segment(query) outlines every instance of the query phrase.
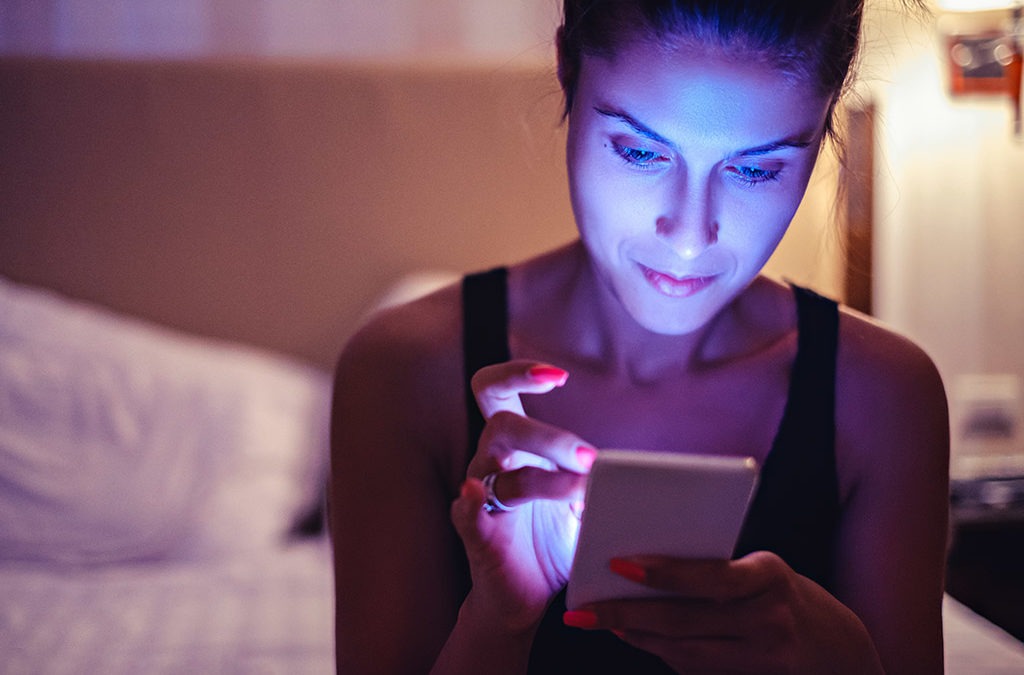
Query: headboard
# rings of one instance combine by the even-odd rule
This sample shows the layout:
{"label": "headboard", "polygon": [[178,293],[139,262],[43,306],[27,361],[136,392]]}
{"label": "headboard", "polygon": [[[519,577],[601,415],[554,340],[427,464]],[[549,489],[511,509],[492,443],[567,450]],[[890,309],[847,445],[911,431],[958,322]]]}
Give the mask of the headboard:
{"label": "headboard", "polygon": [[328,368],[363,314],[386,287],[412,270],[463,271],[516,260],[570,239],[574,231],[565,187],[563,130],[559,123],[560,96],[553,74],[544,66],[369,64],[315,62],[46,60],[5,58],[0,65],[0,273],[14,280],[37,284],[191,332],[252,343]]}

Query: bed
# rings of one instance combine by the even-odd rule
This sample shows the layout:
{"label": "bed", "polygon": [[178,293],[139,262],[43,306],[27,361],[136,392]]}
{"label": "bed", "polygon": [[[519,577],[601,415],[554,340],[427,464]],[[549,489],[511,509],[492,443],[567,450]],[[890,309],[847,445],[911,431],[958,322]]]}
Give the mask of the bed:
{"label": "bed", "polygon": [[[329,547],[321,525],[332,364],[343,343],[376,306],[405,300],[465,271],[517,259],[572,236],[559,145],[558,104],[547,67],[218,62],[142,62],[0,59],[0,451],[0,672],[6,674],[117,673],[333,673],[333,594]],[[1024,647],[950,597],[945,612],[948,673],[1024,673]],[[821,258],[812,244],[788,262]],[[828,283],[798,277],[828,291]]]}
{"label": "bed", "polygon": [[325,371],[250,346],[190,335],[0,277],[0,673],[322,673],[331,670],[333,597],[329,546],[314,518],[319,514],[327,448],[330,378]]}
{"label": "bed", "polygon": [[141,673],[245,673],[323,675],[333,672],[332,588],[329,570],[329,552],[324,541],[294,545],[257,558],[194,564],[132,565],[59,573],[39,567],[7,565],[1,571],[0,590],[4,596],[0,629],[0,669],[7,674],[74,673],[136,674]]}

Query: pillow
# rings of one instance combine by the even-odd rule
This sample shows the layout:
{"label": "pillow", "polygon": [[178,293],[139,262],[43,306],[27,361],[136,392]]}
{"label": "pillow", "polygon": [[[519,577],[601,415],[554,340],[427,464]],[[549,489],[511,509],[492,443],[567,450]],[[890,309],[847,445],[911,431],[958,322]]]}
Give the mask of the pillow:
{"label": "pillow", "polygon": [[298,510],[312,499],[325,457],[330,385],[328,374],[254,349],[183,334],[0,277],[0,558],[90,564],[165,558],[189,558],[246,553],[277,545]]}
{"label": "pillow", "polygon": [[189,541],[189,553],[203,557],[221,554],[252,554],[279,546],[294,532],[295,522],[314,504],[319,504],[329,462],[329,423],[332,380],[328,373],[260,352],[238,348],[222,355],[223,376],[231,383],[236,415],[233,421],[229,443],[237,459],[214,487],[200,514],[201,527]]}

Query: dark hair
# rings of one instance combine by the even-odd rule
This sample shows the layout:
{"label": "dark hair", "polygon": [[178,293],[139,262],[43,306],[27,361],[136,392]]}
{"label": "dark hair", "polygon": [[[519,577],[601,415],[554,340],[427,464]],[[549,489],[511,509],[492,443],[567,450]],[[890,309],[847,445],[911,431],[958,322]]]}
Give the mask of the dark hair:
{"label": "dark hair", "polygon": [[833,107],[847,84],[858,49],[864,0],[564,0],[563,22],[556,36],[559,57],[558,75],[565,99],[564,115],[568,115],[572,107],[583,55],[610,57],[626,42],[639,39],[662,45],[694,45],[726,55],[758,59],[786,73],[813,83],[822,95],[831,97],[832,102],[826,122],[826,132],[831,136],[834,131]]}

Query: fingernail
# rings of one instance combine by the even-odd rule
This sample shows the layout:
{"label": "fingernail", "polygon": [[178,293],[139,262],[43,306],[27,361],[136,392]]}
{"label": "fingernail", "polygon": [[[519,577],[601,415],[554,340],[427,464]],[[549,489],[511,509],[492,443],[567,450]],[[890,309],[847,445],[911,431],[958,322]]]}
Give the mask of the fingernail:
{"label": "fingernail", "polygon": [[597,455],[597,451],[593,448],[588,446],[577,446],[576,451],[577,457],[579,464],[588,470],[592,467]]}
{"label": "fingernail", "polygon": [[647,573],[645,568],[633,562],[618,558],[612,558],[609,564],[610,570],[614,573],[628,580],[639,583],[646,583]]}
{"label": "fingernail", "polygon": [[560,368],[545,365],[533,366],[528,371],[531,378],[538,382],[546,384],[552,384],[556,386],[560,386],[564,385],[568,377],[568,372]]}
{"label": "fingernail", "polygon": [[563,621],[565,625],[572,627],[584,629],[592,629],[597,627],[598,623],[597,615],[593,611],[585,610],[570,610],[563,613]]}

